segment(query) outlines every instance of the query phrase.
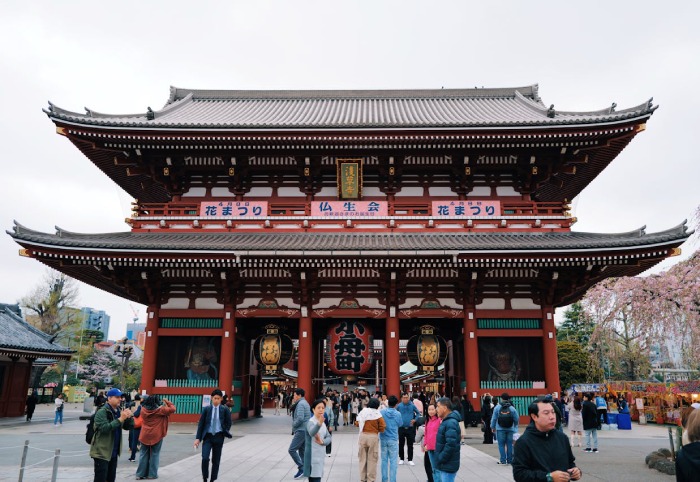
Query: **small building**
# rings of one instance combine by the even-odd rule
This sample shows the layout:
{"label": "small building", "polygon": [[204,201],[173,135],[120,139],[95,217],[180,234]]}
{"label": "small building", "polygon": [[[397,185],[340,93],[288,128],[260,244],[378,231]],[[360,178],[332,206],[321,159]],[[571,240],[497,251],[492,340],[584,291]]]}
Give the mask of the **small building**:
{"label": "small building", "polygon": [[57,361],[70,359],[73,352],[51,341],[51,336],[44,333],[29,324],[22,318],[19,305],[0,304],[0,417],[10,417],[21,416],[24,412],[32,368],[36,360],[40,358],[50,358]]}

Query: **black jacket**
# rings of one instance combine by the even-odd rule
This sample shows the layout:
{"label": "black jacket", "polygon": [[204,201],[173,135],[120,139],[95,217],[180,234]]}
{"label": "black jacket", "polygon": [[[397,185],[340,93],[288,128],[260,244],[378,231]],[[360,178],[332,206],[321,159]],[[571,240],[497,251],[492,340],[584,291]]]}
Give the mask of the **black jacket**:
{"label": "black jacket", "polygon": [[679,482],[700,482],[700,442],[694,442],[686,445],[678,452],[676,460],[676,480]]}
{"label": "black jacket", "polygon": [[[195,438],[198,440],[203,440],[208,430],[211,419],[212,404],[203,409],[198,423],[197,432]],[[222,403],[219,406],[219,414],[221,430],[225,437],[232,438],[230,431],[232,422],[231,421],[231,413],[228,407]]]}
{"label": "black jacket", "polygon": [[434,452],[435,462],[435,466],[438,470],[451,473],[455,473],[459,470],[460,462],[460,457],[461,429],[459,424],[461,417],[457,411],[453,411],[442,420],[438,428],[436,439],[436,447]]}
{"label": "black jacket", "polygon": [[584,401],[582,405],[582,411],[581,411],[583,422],[583,426],[584,430],[590,430],[598,427],[598,414],[597,409],[594,403],[590,401]]}
{"label": "black jacket", "polygon": [[535,426],[533,421],[526,428],[524,434],[518,439],[514,450],[513,467],[513,477],[516,482],[545,481],[546,474],[557,470],[566,471],[576,466],[574,457],[567,436],[559,430],[555,429],[548,432],[540,432]]}

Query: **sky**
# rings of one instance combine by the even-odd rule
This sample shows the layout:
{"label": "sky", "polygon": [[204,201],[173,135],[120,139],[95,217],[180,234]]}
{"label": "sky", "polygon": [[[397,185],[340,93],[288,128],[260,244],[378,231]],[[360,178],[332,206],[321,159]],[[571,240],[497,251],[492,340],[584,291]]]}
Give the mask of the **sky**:
{"label": "sky", "polygon": [[[463,1],[230,1],[220,2],[144,1],[98,2],[91,1],[5,0],[0,7],[0,160],[2,164],[0,192],[0,227],[10,231],[14,220],[30,228],[53,233],[55,225],[73,232],[97,233],[126,231],[131,199],[68,141],[55,133],[54,125],[42,111],[49,103],[81,113],[84,107],[110,114],[144,113],[149,106],[158,111],[166,102],[170,86],[205,89],[389,89],[513,87],[537,84],[544,103],[558,110],[589,111],[609,107],[614,101],[620,110],[653,100],[659,106],[646,128],[574,201],[575,231],[626,232],[647,225],[647,233],[668,229],[691,217],[699,202],[700,163],[697,149],[700,73],[699,3],[635,1],[598,2],[522,1],[467,2]],[[0,302],[15,303],[40,284],[46,269],[39,261],[18,256],[19,246],[4,232],[0,234]],[[126,324],[132,320],[134,308],[144,322],[146,308],[80,283],[79,305],[107,311],[111,315],[110,338],[124,337]],[[698,248],[697,241],[683,245],[684,255],[664,261],[656,270],[666,269]]]}

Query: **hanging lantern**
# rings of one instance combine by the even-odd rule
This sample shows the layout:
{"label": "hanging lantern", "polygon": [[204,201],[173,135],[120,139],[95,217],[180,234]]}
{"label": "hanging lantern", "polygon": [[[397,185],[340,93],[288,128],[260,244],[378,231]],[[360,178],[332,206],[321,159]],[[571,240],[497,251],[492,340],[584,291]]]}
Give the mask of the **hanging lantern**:
{"label": "hanging lantern", "polygon": [[438,367],[444,363],[447,356],[447,344],[443,337],[435,334],[436,329],[431,325],[424,325],[420,327],[420,334],[414,336],[409,339],[406,347],[408,357],[412,364],[416,365],[419,373],[435,373]]}
{"label": "hanging lantern", "polygon": [[264,375],[276,375],[282,372],[282,367],[291,359],[293,351],[293,343],[290,337],[285,334],[280,334],[280,330],[279,326],[273,324],[265,326],[265,334],[256,338],[253,349],[255,358],[258,364],[263,365]]}
{"label": "hanging lantern", "polygon": [[328,331],[327,342],[327,367],[330,372],[339,375],[357,375],[366,373],[372,365],[373,357],[373,338],[371,328],[358,321],[342,321],[331,326]]}

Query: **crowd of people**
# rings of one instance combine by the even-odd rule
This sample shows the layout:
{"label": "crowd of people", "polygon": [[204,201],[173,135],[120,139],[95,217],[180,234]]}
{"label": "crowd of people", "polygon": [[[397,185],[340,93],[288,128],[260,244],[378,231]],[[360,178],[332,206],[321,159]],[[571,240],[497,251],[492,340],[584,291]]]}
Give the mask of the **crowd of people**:
{"label": "crowd of people", "polygon": [[[414,442],[422,449],[425,472],[428,482],[452,482],[460,467],[460,448],[463,442],[466,419],[472,411],[465,399],[441,397],[437,394],[405,393],[400,396],[377,393],[371,395],[363,389],[341,393],[330,389],[309,405],[304,389],[298,388],[291,391],[289,397],[280,392],[279,400],[292,418],[292,439],[288,452],[297,468],[294,479],[308,478],[310,482],[323,480],[326,457],[331,457],[333,434],[340,425],[358,427],[358,463],[361,482],[387,481],[396,482],[400,465],[414,465]],[[498,396],[484,395],[478,416],[483,423],[484,443],[498,443],[500,465],[512,465],[514,481],[546,480],[551,481],[579,480],[583,473],[575,464],[574,447],[589,453],[598,453],[597,432],[606,421],[607,413],[596,400],[599,394],[586,393],[558,398],[550,395],[539,397],[528,406],[529,423],[520,435],[519,415],[507,392]],[[90,455],[94,461],[95,482],[114,481],[123,438],[128,438],[131,463],[139,456],[135,479],[157,479],[160,450],[167,435],[169,418],[177,410],[173,403],[156,395],[131,398],[114,387],[104,395],[95,397],[96,409],[92,421],[94,432],[90,441]],[[202,447],[202,477],[205,482],[217,480],[224,440],[231,437],[231,403],[218,388],[211,393],[211,403],[201,411],[193,447]],[[676,459],[677,480],[694,480],[700,469],[700,403],[684,410],[682,421],[684,429],[683,446]],[[59,408],[63,406],[63,396],[56,398],[56,423],[60,423]],[[622,402],[618,407],[623,414],[627,407]],[[582,439],[585,434],[585,449]]]}

